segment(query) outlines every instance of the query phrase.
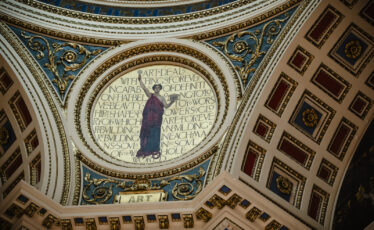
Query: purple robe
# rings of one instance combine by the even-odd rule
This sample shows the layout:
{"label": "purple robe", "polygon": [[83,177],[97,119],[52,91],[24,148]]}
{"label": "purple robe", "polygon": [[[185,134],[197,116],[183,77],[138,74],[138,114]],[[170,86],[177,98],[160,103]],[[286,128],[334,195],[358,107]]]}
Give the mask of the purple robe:
{"label": "purple robe", "polygon": [[136,157],[145,157],[151,155],[156,159],[160,157],[160,142],[161,130],[162,118],[164,111],[164,105],[157,97],[152,94],[146,103],[143,112],[143,116],[141,129],[140,134],[140,149],[137,153]]}

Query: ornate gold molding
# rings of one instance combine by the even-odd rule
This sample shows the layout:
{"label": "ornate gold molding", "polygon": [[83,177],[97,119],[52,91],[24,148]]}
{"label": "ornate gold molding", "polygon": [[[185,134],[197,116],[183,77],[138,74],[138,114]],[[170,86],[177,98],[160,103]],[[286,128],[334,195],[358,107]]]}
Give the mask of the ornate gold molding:
{"label": "ornate gold molding", "polygon": [[[97,94],[100,87],[104,87],[105,83],[114,78],[125,71],[128,71],[139,65],[155,62],[159,62],[163,63],[168,62],[181,62],[182,65],[188,66],[202,73],[206,78],[210,79],[206,71],[197,64],[178,57],[170,56],[151,55],[154,52],[164,52],[166,51],[188,55],[201,61],[208,65],[218,76],[222,85],[224,91],[225,107],[222,109],[223,113],[223,118],[227,117],[228,107],[230,103],[228,88],[225,78],[216,63],[204,54],[191,48],[176,44],[161,44],[149,44],[130,49],[116,55],[110,59],[104,62],[88,76],[86,82],[82,85],[81,90],[78,95],[75,108],[75,126],[79,136],[84,145],[97,157],[101,160],[119,166],[123,166],[116,163],[110,162],[99,155],[90,147],[84,137],[81,127],[82,120],[81,113],[84,99],[93,83],[108,69],[124,60],[134,56],[146,53],[150,53],[150,56],[135,60],[120,67],[108,74],[101,81],[101,85],[95,89]],[[218,147],[214,146],[213,148],[197,157],[188,163],[176,169],[171,169],[159,172],[155,172],[151,174],[147,173],[143,176],[147,178],[156,178],[171,175],[185,170],[191,168],[204,161],[217,151]],[[95,164],[82,154],[79,155],[80,160],[93,169],[106,175],[119,178],[135,179],[135,174],[129,174],[111,171]],[[90,119],[90,113],[85,111],[85,122],[88,123]],[[91,97],[88,103],[93,103],[94,97]],[[218,125],[217,130],[223,125],[223,121]],[[211,82],[216,90],[216,83]],[[218,94],[217,96],[219,101],[220,96]],[[91,133],[89,134],[92,139]],[[90,108],[89,104],[87,107]]]}
{"label": "ornate gold molding", "polygon": [[302,0],[291,0],[272,10],[262,14],[260,16],[254,17],[246,21],[230,26],[222,28],[216,30],[195,35],[191,36],[192,39],[199,40],[206,40],[217,37],[232,33],[236,31],[242,30],[250,27],[265,21],[290,9],[299,5]]}
{"label": "ornate gold molding", "polygon": [[[307,0],[302,3],[300,7],[295,13],[295,14],[286,25],[282,32],[272,47],[268,52],[267,56],[265,57],[256,73],[253,77],[246,90],[243,95],[242,102],[237,110],[237,112],[229,129],[223,144],[222,145],[219,156],[217,154],[217,164],[222,166],[224,157],[227,152],[235,152],[239,145],[236,143],[233,147],[228,150],[230,142],[233,138],[234,132],[238,127],[239,122],[245,110],[249,99],[263,74],[266,68],[268,68],[269,63],[274,54],[276,50],[281,44],[285,39],[286,34],[291,30],[291,28],[300,17],[307,7],[310,4],[311,0]],[[214,171],[212,179],[220,173],[222,167],[216,167]],[[244,131],[244,126],[237,131],[237,136],[242,136]],[[226,170],[230,170],[233,163],[233,159],[231,159],[226,169]],[[264,88],[265,84],[260,87],[256,88],[260,92]],[[255,107],[252,105],[249,110],[251,110]],[[305,17],[304,21],[307,19]]]}
{"label": "ornate gold molding", "polygon": [[67,41],[73,41],[81,43],[98,45],[103,46],[117,46],[117,45],[126,43],[128,42],[116,40],[103,39],[99,39],[91,37],[79,35],[75,35],[61,31],[52,30],[44,28],[38,25],[32,24],[28,22],[20,20],[19,18],[15,18],[9,15],[1,15],[0,18],[2,20],[8,24],[21,28],[27,31],[31,31],[34,33],[36,33],[55,38],[61,39]]}
{"label": "ornate gold molding", "polygon": [[[23,62],[31,73],[41,90],[47,102],[48,109],[50,109],[56,124],[52,124],[57,128],[61,143],[64,162],[64,170],[63,189],[61,198],[60,203],[63,205],[67,205],[70,183],[70,167],[69,150],[64,128],[62,121],[55,104],[53,99],[49,93],[48,89],[44,82],[42,78],[42,71],[39,66],[33,59],[28,52],[25,52],[25,49],[22,44],[18,39],[6,25],[0,22],[0,34],[11,44],[13,48],[19,55]],[[46,135],[47,140],[46,141],[48,148],[49,155],[51,153],[50,138],[47,134],[46,126],[46,122],[52,127],[51,121],[45,121],[41,117],[42,126]],[[47,194],[50,188],[51,174],[51,168],[52,166],[51,157],[49,157],[49,169],[47,187],[46,192]],[[30,94],[32,100],[36,102],[36,97],[35,99],[36,95]],[[18,73],[18,76],[20,76],[24,82],[27,80],[23,78],[23,74]],[[35,104],[40,114],[41,111],[39,106],[35,103]],[[26,85],[28,91],[32,91],[31,90],[28,85]]]}
{"label": "ornate gold molding", "polygon": [[[239,8],[246,5],[254,2],[254,0],[239,0],[232,3],[226,4],[222,6],[213,8],[208,10],[204,10],[181,15],[164,16],[156,17],[141,17],[137,18],[133,17],[112,17],[108,16],[85,13],[66,9],[47,4],[32,0],[17,0],[17,1],[32,7],[48,12],[73,18],[99,22],[113,23],[142,25],[143,24],[152,24],[169,23],[185,21],[198,19],[208,17],[229,11],[235,9]],[[264,4],[263,1],[254,5]],[[243,11],[244,9],[239,10]]]}
{"label": "ornate gold molding", "polygon": [[[186,163],[181,166],[166,170],[162,171],[141,174],[142,178],[149,179],[154,179],[173,175],[174,174],[180,173],[184,171],[192,168],[201,163],[214,154],[218,151],[218,146],[213,146],[210,150],[201,155],[192,161]],[[118,172],[105,168],[94,163],[79,152],[78,151],[76,155],[78,160],[85,164],[89,168],[105,175],[116,178],[125,179],[135,179],[139,177],[140,173],[128,173]]]}
{"label": "ornate gold molding", "polygon": [[[82,197],[85,202],[92,204],[104,204],[113,197],[115,202],[118,197],[115,193],[114,188],[122,189],[119,194],[123,193],[132,194],[148,194],[153,191],[158,192],[168,193],[168,191],[163,191],[163,188],[168,185],[173,181],[177,181],[171,189],[171,195],[177,200],[191,200],[202,191],[203,185],[203,178],[205,174],[205,170],[201,167],[198,173],[191,175],[179,175],[166,179],[161,180],[158,185],[149,180],[144,178],[138,178],[130,185],[123,181],[107,178],[92,178],[90,173],[87,171],[83,180],[87,183],[83,186]],[[194,181],[196,185],[193,184]],[[166,199],[167,195],[164,198]]]}
{"label": "ornate gold molding", "polygon": [[[44,4],[33,0],[17,0],[36,8],[44,10],[53,13],[71,17],[85,19],[91,21],[135,25],[147,25],[163,23],[169,23],[194,19],[198,19],[201,15],[202,17],[211,16],[220,13],[220,9],[224,8],[227,12],[229,5],[236,5],[233,9],[251,3],[253,0],[242,0],[220,7],[214,7],[214,9],[206,10],[189,14],[184,14],[176,16],[158,17],[141,17],[137,18],[129,17],[111,17],[107,16],[83,13],[69,10]],[[41,34],[65,40],[107,46],[114,46],[129,42],[121,40],[101,39],[78,35],[74,35],[60,31],[50,30],[31,23],[20,20],[9,15],[2,15],[0,18],[10,24]],[[183,37],[185,38],[191,38],[195,40],[205,40],[244,29],[267,20],[272,17],[298,5],[302,0],[291,0],[278,7],[246,21],[212,31],[208,32],[204,32],[194,35],[189,35]],[[170,29],[175,28],[169,32],[177,32],[185,29],[178,25],[172,25],[168,25],[155,27],[154,29]],[[133,28],[129,27],[126,34],[138,34],[141,29],[145,35],[150,28]],[[32,11],[33,14],[41,14],[32,10],[12,4],[12,10],[19,8],[23,12]],[[62,20],[70,25],[69,26],[58,23],[62,26],[76,28],[71,25],[76,24],[75,20]],[[102,26],[103,28],[123,31],[123,27],[113,26]],[[251,7],[256,7],[260,4],[267,5],[272,2],[258,3]],[[51,24],[55,24],[58,22],[42,19]],[[51,16],[44,14],[45,18],[51,19]],[[110,33],[115,32],[101,30],[101,32]],[[59,20],[55,17],[52,17],[53,20]],[[242,8],[239,13],[246,9]],[[95,32],[99,32],[96,28]],[[80,17],[78,15],[85,15]],[[217,24],[217,22],[210,24]]]}
{"label": "ornate gold molding", "polygon": [[[95,89],[91,95],[87,104],[88,112],[87,110],[85,120],[88,124],[88,128],[90,137],[94,142],[99,149],[103,152],[105,151],[95,140],[92,129],[91,120],[90,118],[92,113],[92,110],[95,100],[102,89],[102,88],[106,86],[108,82],[115,78],[123,72],[133,68],[138,65],[140,66],[144,64],[150,65],[160,63],[180,64],[192,68],[202,74],[205,78],[209,79],[209,81],[213,86],[218,103],[218,110],[216,118],[214,124],[219,123],[218,119],[220,112],[219,110],[220,106],[220,96],[216,85],[214,85],[213,79],[210,77],[207,71],[197,64],[176,56],[165,56],[161,55],[153,56],[154,55],[144,58],[135,60],[120,67],[108,74],[107,74],[105,78],[101,80],[99,84],[95,88]],[[80,139],[86,143],[83,137],[83,133],[79,126],[75,125],[82,138]],[[229,103],[227,87],[225,87],[226,91],[227,91],[225,95],[226,103]],[[223,117],[226,117],[227,113],[227,107],[225,109]],[[84,87],[85,91],[89,89],[89,87]],[[100,158],[108,163],[107,159]],[[119,160],[113,157],[108,155],[115,160]],[[223,121],[219,125],[221,128]],[[203,143],[207,137],[202,140]],[[86,147],[90,148],[87,143]],[[84,98],[80,98],[82,102]],[[76,117],[80,114],[76,113]],[[195,149],[193,150],[197,151],[200,149]],[[91,151],[94,152],[94,151],[91,147]],[[221,75],[222,79],[224,77]],[[219,130],[218,128],[216,134]],[[86,94],[81,95],[85,96]]]}

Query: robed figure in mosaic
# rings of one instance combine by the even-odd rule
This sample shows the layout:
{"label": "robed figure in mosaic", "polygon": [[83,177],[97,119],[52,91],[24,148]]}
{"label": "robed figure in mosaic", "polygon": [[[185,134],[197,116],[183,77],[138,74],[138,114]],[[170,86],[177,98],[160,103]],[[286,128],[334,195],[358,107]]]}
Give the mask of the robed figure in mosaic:
{"label": "robed figure in mosaic", "polygon": [[145,93],[148,98],[143,111],[142,116],[143,116],[140,134],[140,150],[138,150],[136,157],[146,157],[151,155],[154,159],[158,159],[161,156],[160,147],[161,129],[163,113],[164,113],[164,108],[168,108],[178,99],[178,95],[170,95],[170,103],[167,103],[164,97],[160,93],[162,86],[161,84],[155,84],[152,88],[154,92],[153,94],[147,89],[142,80],[141,74],[142,72],[138,70],[138,79],[141,87]]}

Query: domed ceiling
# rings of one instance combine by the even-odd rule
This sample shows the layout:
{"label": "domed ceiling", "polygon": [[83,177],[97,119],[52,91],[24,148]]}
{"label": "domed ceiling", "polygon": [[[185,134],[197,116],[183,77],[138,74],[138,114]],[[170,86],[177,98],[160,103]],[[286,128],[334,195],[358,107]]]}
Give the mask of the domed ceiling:
{"label": "domed ceiling", "polygon": [[[373,129],[367,129],[373,117],[374,83],[374,32],[374,5],[371,1],[221,0],[78,1],[66,0],[5,0],[0,3],[0,99],[0,173],[1,177],[0,222],[2,227],[38,229],[40,225],[53,229],[79,229],[82,225],[89,229],[123,228],[138,229],[226,229],[343,229],[358,222],[344,222],[354,213],[364,228],[373,221],[373,217],[364,213],[363,209],[371,210],[372,181],[369,139]],[[360,173],[366,175],[349,187]]]}

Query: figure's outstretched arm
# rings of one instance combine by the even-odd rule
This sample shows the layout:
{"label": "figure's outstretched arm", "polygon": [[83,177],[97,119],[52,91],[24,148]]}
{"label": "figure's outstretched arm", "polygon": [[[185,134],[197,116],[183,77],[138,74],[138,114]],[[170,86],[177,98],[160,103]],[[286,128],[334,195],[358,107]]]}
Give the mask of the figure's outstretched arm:
{"label": "figure's outstretched arm", "polygon": [[141,72],[139,69],[138,74],[138,79],[141,87],[145,93],[147,97],[151,97],[151,93],[150,92],[146,87],[143,82],[141,76]]}
{"label": "figure's outstretched arm", "polygon": [[166,103],[166,102],[165,100],[164,106],[165,108],[169,108],[177,99],[178,101],[178,97],[171,97],[170,103]]}
{"label": "figure's outstretched arm", "polygon": [[176,101],[171,101],[170,103],[166,103],[164,107],[167,108],[168,108]]}

